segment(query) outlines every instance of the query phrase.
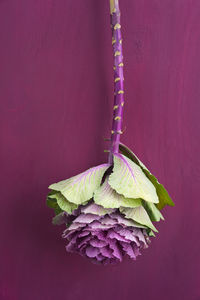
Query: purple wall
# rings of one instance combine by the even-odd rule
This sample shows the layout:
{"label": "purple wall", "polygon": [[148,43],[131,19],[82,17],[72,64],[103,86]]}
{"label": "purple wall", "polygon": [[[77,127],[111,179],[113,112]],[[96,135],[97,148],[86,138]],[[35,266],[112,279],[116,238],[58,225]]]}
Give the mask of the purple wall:
{"label": "purple wall", "polygon": [[117,266],[99,267],[76,255],[66,254],[63,241],[60,236],[62,228],[51,225],[52,211],[45,206],[45,198],[48,184],[68,177],[107,160],[103,151],[107,146],[102,137],[109,137],[113,99],[113,81],[111,35],[109,23],[109,0],[104,0],[14,0],[0,0],[0,7],[0,94],[3,107],[0,111],[1,135],[1,186],[0,233],[1,238],[0,249],[0,300],[54,300],[61,299],[80,300],[105,299],[122,300],[127,299],[148,300],[200,300],[199,276],[200,272],[200,226],[199,222],[200,204],[199,196],[200,176],[199,136],[200,86],[200,0],[121,0],[121,6],[124,43],[126,103],[123,142],[132,148],[135,152],[167,188],[176,204],[175,208],[165,208],[164,213],[166,220],[158,225],[159,233],[150,246],[136,262],[127,260]]}

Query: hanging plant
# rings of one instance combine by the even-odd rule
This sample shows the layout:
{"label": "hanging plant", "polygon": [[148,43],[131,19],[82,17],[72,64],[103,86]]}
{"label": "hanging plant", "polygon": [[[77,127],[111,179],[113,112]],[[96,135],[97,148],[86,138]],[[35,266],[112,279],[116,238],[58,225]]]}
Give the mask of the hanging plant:
{"label": "hanging plant", "polygon": [[112,37],[112,41],[114,58],[114,96],[113,119],[111,134],[108,162],[89,169],[78,175],[49,186],[50,192],[47,198],[47,205],[54,209],[56,215],[53,219],[53,224],[65,224],[66,228],[63,233],[63,237],[67,240],[66,250],[70,252],[75,252],[87,257],[93,262],[101,264],[105,264],[121,262],[124,256],[128,256],[134,260],[140,254],[140,250],[149,246],[151,236],[155,236],[154,232],[158,232],[153,223],[164,219],[160,211],[165,205],[174,205],[170,197],[164,188],[130,149],[126,146],[120,143],[120,137],[122,133],[122,119],[124,103],[122,39],[121,32],[119,3],[118,0],[110,0]]}

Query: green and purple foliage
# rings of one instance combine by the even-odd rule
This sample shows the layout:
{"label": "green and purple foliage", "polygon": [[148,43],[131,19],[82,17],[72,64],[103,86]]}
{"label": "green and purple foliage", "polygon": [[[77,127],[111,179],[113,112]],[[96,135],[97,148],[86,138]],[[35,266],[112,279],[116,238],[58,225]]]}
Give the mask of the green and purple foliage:
{"label": "green and purple foliage", "polygon": [[112,36],[112,40],[114,59],[114,108],[108,163],[103,164],[89,169],[78,175],[63,181],[50,185],[51,191],[47,198],[47,205],[54,209],[56,215],[53,219],[53,224],[60,225],[65,223],[67,227],[62,235],[67,241],[66,249],[70,252],[75,252],[87,257],[94,263],[103,264],[115,263],[122,260],[124,256],[128,256],[134,260],[140,253],[140,249],[147,248],[151,238],[157,230],[152,222],[164,219],[160,211],[165,205],[174,205],[170,197],[164,188],[129,148],[120,143],[120,137],[122,133],[122,118],[124,102],[123,75],[123,65],[122,44],[119,3],[118,0],[110,0]]}

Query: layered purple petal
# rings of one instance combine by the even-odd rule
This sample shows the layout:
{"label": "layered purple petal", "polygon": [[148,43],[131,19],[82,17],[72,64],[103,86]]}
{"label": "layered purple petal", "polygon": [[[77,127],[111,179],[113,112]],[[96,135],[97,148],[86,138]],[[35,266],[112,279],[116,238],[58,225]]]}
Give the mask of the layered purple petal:
{"label": "layered purple petal", "polygon": [[68,243],[65,249],[70,252],[75,252],[87,257],[93,262],[99,264],[113,264],[117,262],[121,262],[124,256],[127,256],[134,260],[140,254],[140,250],[147,247],[149,243],[149,239],[145,229],[136,227],[133,221],[124,218],[118,210],[114,209],[105,211],[105,209],[91,202],[87,207],[81,209],[79,215],[75,217],[71,224],[63,233],[63,237],[67,239]]}

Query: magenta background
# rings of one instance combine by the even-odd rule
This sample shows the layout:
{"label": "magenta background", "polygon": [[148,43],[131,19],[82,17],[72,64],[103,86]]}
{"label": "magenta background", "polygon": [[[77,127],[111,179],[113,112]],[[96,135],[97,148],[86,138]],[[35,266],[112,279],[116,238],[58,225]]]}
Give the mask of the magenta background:
{"label": "magenta background", "polygon": [[62,299],[79,300],[122,299],[153,300],[200,300],[200,242],[199,205],[200,168],[199,141],[200,83],[200,0],[122,0],[121,4],[124,44],[126,101],[123,142],[132,148],[135,152],[167,188],[176,204],[175,208],[165,208],[164,213],[166,220],[158,225],[159,233],[150,246],[136,262],[127,260],[117,266],[99,267],[76,255],[67,254],[60,236],[62,228],[51,225],[52,211],[45,206],[45,198],[49,184],[76,174],[88,168],[106,161],[108,156],[102,152],[107,146],[102,137],[109,137],[113,99],[113,81],[111,35],[109,24],[109,0],[103,0],[0,0],[0,64],[1,68],[0,89],[2,107],[0,111],[1,135],[1,182],[0,237],[0,300],[53,300]]}

